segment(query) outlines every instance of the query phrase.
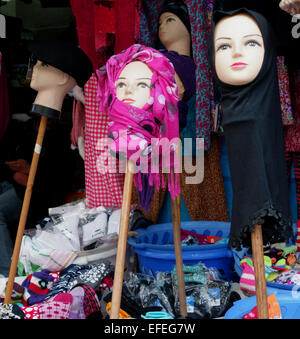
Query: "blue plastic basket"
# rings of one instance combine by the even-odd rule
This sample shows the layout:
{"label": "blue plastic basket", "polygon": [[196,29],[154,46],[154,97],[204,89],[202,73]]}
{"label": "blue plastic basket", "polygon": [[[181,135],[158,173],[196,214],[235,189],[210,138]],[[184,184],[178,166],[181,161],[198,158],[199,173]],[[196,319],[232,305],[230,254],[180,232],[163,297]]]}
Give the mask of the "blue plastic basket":
{"label": "blue plastic basket", "polygon": [[[140,272],[147,274],[155,274],[159,271],[167,272],[171,272],[176,264],[173,236],[173,230],[172,223],[158,224],[152,225],[145,229],[139,229],[135,230],[140,234],[137,237],[129,238],[128,243],[132,246],[138,257]],[[204,263],[207,267],[215,267],[219,270],[221,278],[230,281],[234,280],[233,268],[234,262],[232,251],[228,249],[228,240],[221,243],[207,245],[182,245],[182,251],[183,263],[186,265],[195,265],[200,262]],[[188,221],[181,223],[181,228],[198,234],[216,236],[228,239],[230,231],[230,223],[225,222],[207,221]]]}
{"label": "blue plastic basket", "polygon": [[[275,292],[281,310],[282,318],[285,319],[300,319],[300,301],[299,297],[295,298],[292,293],[276,294]],[[246,298],[236,301],[232,307],[225,313],[224,319],[242,319],[244,315],[250,312],[256,305],[256,296],[252,297]]]}

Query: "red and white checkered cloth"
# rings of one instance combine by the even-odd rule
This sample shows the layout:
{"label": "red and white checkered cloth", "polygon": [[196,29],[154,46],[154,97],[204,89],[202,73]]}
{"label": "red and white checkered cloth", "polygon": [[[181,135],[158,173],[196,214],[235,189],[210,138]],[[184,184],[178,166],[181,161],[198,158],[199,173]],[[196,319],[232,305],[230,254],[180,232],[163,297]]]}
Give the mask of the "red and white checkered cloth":
{"label": "red and white checkered cloth", "polygon": [[98,172],[96,164],[99,160],[101,152],[99,149],[99,142],[101,138],[108,138],[108,126],[109,118],[107,112],[99,112],[99,103],[96,97],[97,91],[97,78],[95,74],[93,74],[86,84],[85,89],[85,169],[86,208],[92,208],[100,206],[107,207],[121,207],[124,181],[124,173],[108,173],[103,174]]}

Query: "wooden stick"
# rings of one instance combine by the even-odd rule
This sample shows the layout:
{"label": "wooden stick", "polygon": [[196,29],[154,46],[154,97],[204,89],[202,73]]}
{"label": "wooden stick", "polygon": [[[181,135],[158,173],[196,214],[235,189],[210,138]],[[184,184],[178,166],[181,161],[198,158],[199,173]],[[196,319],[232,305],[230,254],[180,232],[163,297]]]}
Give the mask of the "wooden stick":
{"label": "wooden stick", "polygon": [[256,292],[258,319],[267,319],[269,318],[267,297],[267,293],[265,273],[264,258],[263,246],[262,227],[261,225],[255,224],[254,226],[254,230],[251,234],[252,249],[253,255],[253,259],[255,278]]}
{"label": "wooden stick", "polygon": [[117,249],[115,270],[112,296],[111,309],[110,319],[118,319],[119,317],[120,308],[122,291],[124,272],[126,253],[129,219],[131,202],[133,183],[134,167],[134,163],[130,159],[127,163],[122,201],[121,215],[120,219],[119,236],[118,244]]}
{"label": "wooden stick", "polygon": [[183,264],[182,253],[181,243],[180,228],[180,219],[179,215],[180,211],[178,207],[178,199],[171,199],[171,209],[173,228],[173,233],[175,253],[176,263],[176,267],[178,286],[178,291],[180,306],[180,314],[183,316],[187,316],[186,299],[185,287],[184,278]]}
{"label": "wooden stick", "polygon": [[42,147],[45,132],[47,124],[47,117],[41,115],[41,119],[32,160],[29,173],[27,184],[22,207],[14,248],[10,270],[6,290],[4,302],[6,304],[11,302],[11,296],[18,263],[20,250],[24,231],[27,219],[34,182],[38,164],[40,152]]}

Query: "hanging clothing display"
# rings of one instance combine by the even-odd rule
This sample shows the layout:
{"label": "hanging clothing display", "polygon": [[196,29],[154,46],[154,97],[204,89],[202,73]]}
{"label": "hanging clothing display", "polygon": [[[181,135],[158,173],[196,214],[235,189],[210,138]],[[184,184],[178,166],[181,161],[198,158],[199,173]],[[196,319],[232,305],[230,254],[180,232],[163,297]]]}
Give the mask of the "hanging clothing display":
{"label": "hanging clothing display", "polygon": [[[289,200],[284,157],[284,144],[276,61],[276,52],[272,30],[267,20],[259,13],[245,9],[228,12],[215,11],[210,41],[210,62],[214,75],[215,81],[221,91],[222,97],[221,101],[223,113],[222,120],[227,147],[233,191],[232,218],[231,222],[230,247],[238,248],[242,245],[249,247],[251,243],[250,233],[256,223],[262,225],[264,243],[282,241],[293,238],[292,226],[289,208]],[[227,84],[221,81],[216,74],[214,56],[214,33],[216,23],[224,17],[241,12],[249,14],[259,26],[264,41],[265,51],[263,64],[256,78],[247,85],[236,86]]]}
{"label": "hanging clothing display", "polygon": [[[76,19],[78,38],[80,46],[92,60],[94,69],[95,70],[104,64],[113,52],[113,43],[115,40],[115,48],[122,49],[127,43],[129,47],[133,42],[138,33],[137,23],[132,27],[133,20],[138,22],[138,13],[137,0],[126,1],[126,7],[124,0],[100,1],[71,0],[72,11]],[[117,168],[117,173],[99,173],[97,170],[97,163],[101,154],[101,146],[98,142],[108,137],[108,126],[109,118],[107,112],[99,112],[99,103],[96,98],[98,84],[96,75],[94,73],[85,86],[85,129],[84,133],[85,137],[85,178],[86,200],[87,207],[91,208],[100,206],[109,207],[120,207],[122,203],[122,195],[124,180],[124,173],[119,173]],[[124,27],[129,27],[125,31]]]}
{"label": "hanging clothing display", "polygon": [[8,93],[7,82],[7,78],[1,52],[0,50],[0,141],[7,128],[9,121],[9,102]]}

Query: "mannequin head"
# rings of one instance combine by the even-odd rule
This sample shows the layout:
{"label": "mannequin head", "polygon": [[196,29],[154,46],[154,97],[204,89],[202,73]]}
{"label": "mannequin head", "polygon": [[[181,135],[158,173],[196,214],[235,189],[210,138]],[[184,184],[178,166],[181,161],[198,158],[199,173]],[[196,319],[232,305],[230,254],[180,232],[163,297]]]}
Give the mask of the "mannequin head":
{"label": "mannequin head", "polygon": [[63,100],[66,95],[70,90],[76,86],[76,81],[74,78],[60,70],[42,61],[38,60],[33,69],[30,87],[38,92],[34,104],[42,105],[56,110],[60,111],[62,106]]}
{"label": "mannequin head", "polygon": [[160,40],[167,49],[169,49],[168,47],[178,41],[186,41],[190,43],[190,34],[187,28],[178,16],[173,13],[169,12],[164,12],[159,19],[159,30],[158,34]]}
{"label": "mannequin head", "polygon": [[77,85],[83,87],[92,74],[93,69],[92,64],[87,55],[79,48],[74,44],[64,41],[33,41],[28,47],[31,54],[29,73],[30,74],[32,68],[32,73],[30,86],[38,92],[34,104],[46,107],[60,112],[65,97],[68,92]]}
{"label": "mannequin head", "polygon": [[173,50],[181,54],[191,56],[191,37],[190,33],[191,29],[188,10],[185,4],[178,1],[169,3],[162,9],[159,15],[158,24],[158,36],[160,41],[164,46],[168,50]]}
{"label": "mannequin head", "polygon": [[263,63],[265,52],[263,37],[261,32],[255,20],[248,14],[241,13],[233,16],[229,16],[222,19],[216,24],[214,37],[215,65],[216,73],[220,81],[230,85],[245,85],[251,82],[256,78],[260,71]]}
{"label": "mannequin head", "polygon": [[138,61],[133,61],[125,66],[121,72],[116,82],[116,96],[119,100],[124,102],[128,104],[139,108],[143,108],[147,102],[150,96],[151,88],[151,81],[153,73],[150,69],[144,62]]}

